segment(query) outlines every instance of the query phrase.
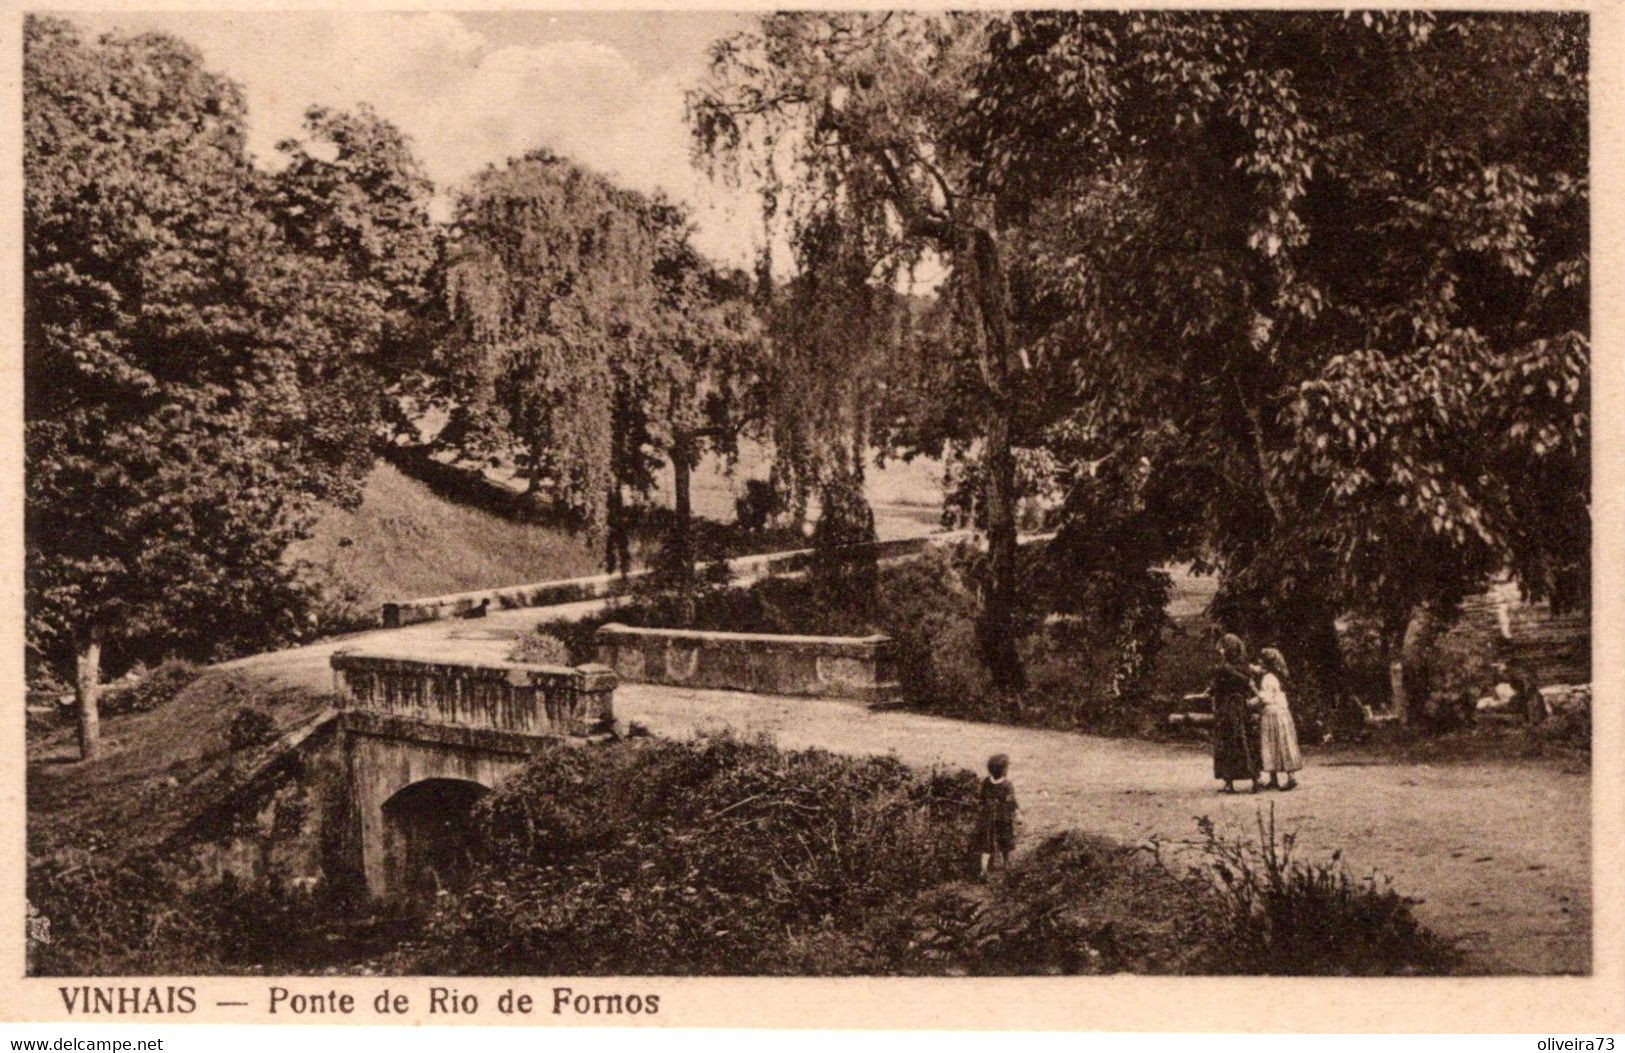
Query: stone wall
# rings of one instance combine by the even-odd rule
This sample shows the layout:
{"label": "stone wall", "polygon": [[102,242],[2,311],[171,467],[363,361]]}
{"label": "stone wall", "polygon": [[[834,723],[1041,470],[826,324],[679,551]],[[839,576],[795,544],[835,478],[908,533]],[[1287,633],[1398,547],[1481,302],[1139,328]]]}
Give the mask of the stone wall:
{"label": "stone wall", "polygon": [[[647,571],[635,571],[628,574],[605,574],[383,603],[380,621],[386,629],[457,617],[484,605],[489,610],[539,607],[626,595]],[[728,561],[731,574],[741,579],[798,574],[810,567],[814,553],[812,548],[740,557]],[[978,540],[973,531],[961,530],[910,538],[886,540],[866,545],[881,563],[911,558],[929,550]],[[1022,544],[1047,539],[1051,534],[1024,535]]]}
{"label": "stone wall", "polygon": [[[345,836],[355,838],[352,856],[346,862],[346,870],[359,866],[366,891],[376,898],[393,898],[407,891],[412,882],[412,863],[397,822],[390,816],[390,802],[409,788],[432,782],[456,781],[488,791],[524,766],[532,749],[540,748],[543,737],[506,736],[499,742],[428,741],[400,736],[385,722],[347,719],[341,748],[348,775],[347,794],[355,809]],[[467,814],[445,816],[449,822],[466,824]],[[346,716],[371,717],[365,712]]]}
{"label": "stone wall", "polygon": [[423,660],[399,655],[340,651],[331,658],[343,707],[438,725],[472,728],[528,735],[587,735],[613,722],[613,694],[616,678],[612,670],[598,666],[568,667],[506,662],[480,664]]}
{"label": "stone wall", "polygon": [[175,830],[162,843],[166,851],[186,850],[194,862],[193,881],[215,881],[229,874],[245,882],[274,878],[292,885],[311,883],[324,876],[335,888],[363,888],[359,834],[339,713],[328,711],[274,743],[254,765],[222,783],[219,796]]}
{"label": "stone wall", "polygon": [[391,899],[424,892],[424,867],[435,865],[434,854],[466,826],[467,808],[480,795],[523,766],[532,754],[559,737],[583,737],[605,729],[613,722],[614,671],[599,666],[568,667],[506,662],[476,664],[340,651],[331,658],[341,697],[338,747],[346,777],[343,840],[350,847],[349,858],[336,869],[359,873],[369,895]]}
{"label": "stone wall", "polygon": [[[398,821],[390,816],[390,802],[410,788],[432,782],[458,782],[486,792],[523,767],[533,753],[555,737],[517,734],[465,727],[436,728],[411,719],[362,710],[344,710],[323,715],[306,736],[275,751],[269,761],[220,798],[216,804],[168,840],[169,847],[189,850],[198,880],[217,880],[229,873],[245,883],[273,879],[297,886],[324,880],[331,890],[393,899],[412,888],[414,862]],[[452,823],[467,823],[465,814],[443,817]]]}
{"label": "stone wall", "polygon": [[860,638],[824,637],[638,628],[612,623],[601,627],[595,636],[596,658],[625,681],[748,691],[755,693],[849,699],[873,703],[891,701],[899,696],[892,639],[882,635]]}
{"label": "stone wall", "polygon": [[1591,681],[1590,615],[1585,611],[1555,613],[1547,603],[1527,603],[1514,583],[1502,582],[1463,602],[1460,619],[1452,631],[1476,634],[1490,641],[1500,658],[1526,670],[1539,685],[1587,683]]}
{"label": "stone wall", "polygon": [[395,628],[424,622],[454,618],[485,605],[487,609],[504,609],[538,607],[623,595],[643,572],[628,575],[607,574],[407,600],[386,602],[381,609],[381,625],[386,628]]}

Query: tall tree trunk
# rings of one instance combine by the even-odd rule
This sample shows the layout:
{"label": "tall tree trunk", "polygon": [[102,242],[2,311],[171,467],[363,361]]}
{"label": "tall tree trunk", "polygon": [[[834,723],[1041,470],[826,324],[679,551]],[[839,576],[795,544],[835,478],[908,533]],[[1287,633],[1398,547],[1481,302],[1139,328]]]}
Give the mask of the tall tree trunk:
{"label": "tall tree trunk", "polygon": [[971,234],[962,262],[969,262],[981,328],[981,369],[992,398],[990,416],[986,429],[985,499],[989,553],[989,578],[977,632],[984,661],[998,688],[1021,691],[1027,684],[1017,645],[1017,501],[1014,452],[1015,401],[1010,378],[1014,368],[1009,294],[997,236],[988,229],[976,229]]}
{"label": "tall tree trunk", "polygon": [[624,499],[620,481],[617,477],[609,486],[606,507],[606,549],[605,560],[606,572],[626,574],[630,571],[630,545],[626,519]]}
{"label": "tall tree trunk", "polygon": [[1392,707],[1401,726],[1412,726],[1422,714],[1428,699],[1431,681],[1429,666],[1433,650],[1444,627],[1443,622],[1430,607],[1424,605],[1413,608],[1403,624],[1392,624],[1385,633],[1385,649],[1388,660],[1390,695]]}
{"label": "tall tree trunk", "polygon": [[[1295,635],[1301,655],[1292,655],[1289,648],[1288,657],[1300,662],[1309,675],[1307,679],[1317,686],[1320,693],[1320,715],[1327,725],[1326,730],[1336,733],[1355,730],[1363,724],[1364,715],[1348,684],[1348,671],[1337,626],[1337,613],[1328,607],[1313,603],[1301,616],[1300,627]],[[1290,626],[1278,626],[1279,638],[1285,640],[1294,638]]]}
{"label": "tall tree trunk", "polygon": [[994,412],[988,431],[986,457],[986,499],[989,575],[977,634],[985,663],[998,687],[1008,690],[1022,690],[1027,684],[1017,645],[1016,619],[1017,607],[1017,545],[1015,464],[1011,440],[1011,412],[1002,405]]}
{"label": "tall tree trunk", "polygon": [[[619,524],[615,537],[618,546],[617,553],[619,560],[620,571],[623,575],[631,572],[630,532],[627,521],[623,502],[621,509]],[[619,504],[619,492],[617,496]]]}
{"label": "tall tree trunk", "polygon": [[1402,656],[1407,618],[1390,616],[1383,619],[1380,629],[1381,656],[1387,670],[1388,694],[1388,708],[1402,726],[1409,721],[1409,698],[1405,683]]}
{"label": "tall tree trunk", "polygon": [[1431,605],[1421,605],[1413,609],[1404,633],[1400,657],[1402,666],[1401,672],[1409,719],[1414,724],[1418,718],[1427,715],[1432,692],[1432,666],[1438,640],[1446,627],[1445,621]]}
{"label": "tall tree trunk", "polygon": [[545,496],[542,491],[543,468],[541,458],[533,446],[527,445],[524,452],[526,460],[521,469],[527,485],[520,496],[519,506],[522,516],[532,521],[539,521],[543,519],[546,512]]}
{"label": "tall tree trunk", "polygon": [[624,576],[631,571],[629,526],[627,520],[624,492],[626,481],[638,452],[629,436],[631,411],[628,385],[617,380],[610,430],[610,482],[606,512],[606,569],[612,573],[618,571]]}
{"label": "tall tree trunk", "polygon": [[1398,658],[1397,651],[1388,664],[1388,673],[1391,708],[1401,726],[1408,726],[1411,719],[1409,698],[1405,682],[1403,661]]}
{"label": "tall tree trunk", "polygon": [[99,717],[100,665],[102,632],[99,626],[92,626],[77,643],[75,688],[78,740],[81,760],[95,760],[99,753]]}
{"label": "tall tree trunk", "polygon": [[674,552],[680,560],[686,576],[692,580],[694,576],[692,532],[691,477],[694,460],[694,438],[690,433],[680,430],[675,433],[672,455],[674,478]]}

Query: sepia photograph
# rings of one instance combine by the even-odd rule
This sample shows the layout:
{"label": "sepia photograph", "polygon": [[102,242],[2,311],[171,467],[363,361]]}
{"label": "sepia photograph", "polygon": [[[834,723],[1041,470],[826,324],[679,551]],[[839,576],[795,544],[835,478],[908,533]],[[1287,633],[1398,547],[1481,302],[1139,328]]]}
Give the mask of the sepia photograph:
{"label": "sepia photograph", "polygon": [[[22,566],[25,785],[22,966],[68,1014],[187,1013],[192,987],[98,983],[98,977],[552,977],[542,1010],[618,1021],[670,1012],[671,992],[640,977],[935,978],[950,986],[987,977],[1593,977],[1592,13],[1585,10],[898,10],[28,11],[20,22]],[[259,987],[253,1011],[292,1014],[303,987]]]}

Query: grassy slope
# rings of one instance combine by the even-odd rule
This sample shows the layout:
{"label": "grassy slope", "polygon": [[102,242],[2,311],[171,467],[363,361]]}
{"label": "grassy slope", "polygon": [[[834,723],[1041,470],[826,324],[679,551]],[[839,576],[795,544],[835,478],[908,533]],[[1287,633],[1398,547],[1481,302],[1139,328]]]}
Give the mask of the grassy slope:
{"label": "grassy slope", "polygon": [[219,798],[228,764],[246,765],[253,759],[244,753],[234,757],[227,743],[230,724],[241,708],[251,705],[272,717],[280,734],[307,723],[325,708],[326,699],[299,689],[271,689],[240,674],[211,670],[168,702],[148,712],[103,718],[102,757],[88,766],[78,762],[74,730],[69,723],[45,732],[30,732],[28,747],[27,806],[30,855],[43,856],[64,849],[126,849],[159,841],[187,818]]}
{"label": "grassy slope", "polygon": [[[356,605],[368,610],[387,600],[436,595],[596,573],[601,569],[601,553],[577,537],[551,526],[518,523],[446,500],[389,464],[380,462],[367,480],[361,506],[353,512],[330,509],[317,524],[312,538],[292,547],[288,558],[306,560],[322,569],[337,591],[348,592]],[[938,468],[923,461],[910,465],[895,464],[872,473],[871,488],[881,537],[906,536],[936,530],[940,496],[932,490]],[[733,519],[732,501],[744,477],[762,466],[758,457],[743,464],[734,479],[710,460],[695,477],[696,514],[726,523]],[[649,538],[634,539],[635,557],[654,544]],[[664,488],[652,496],[658,507],[670,502]]]}
{"label": "grassy slope", "polygon": [[354,513],[333,509],[317,524],[313,537],[290,550],[290,558],[304,559],[329,570],[334,581],[355,591],[358,604],[370,607],[389,599],[410,598],[590,574],[599,570],[599,554],[580,539],[548,526],[521,524],[446,501],[387,463],[379,463],[367,481],[361,506]]}

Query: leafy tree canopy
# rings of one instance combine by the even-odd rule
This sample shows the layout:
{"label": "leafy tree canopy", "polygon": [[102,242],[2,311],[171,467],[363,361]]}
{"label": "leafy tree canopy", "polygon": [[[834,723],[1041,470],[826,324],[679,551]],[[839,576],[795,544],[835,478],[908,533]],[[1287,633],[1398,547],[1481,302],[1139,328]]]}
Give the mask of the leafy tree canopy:
{"label": "leafy tree canopy", "polygon": [[656,234],[639,199],[590,171],[542,150],[505,165],[486,169],[461,196],[456,213],[446,286],[453,337],[445,352],[461,404],[486,412],[519,446],[534,488],[546,488],[560,505],[575,512],[591,533],[602,535],[610,478],[615,361],[646,338],[654,314]]}
{"label": "leafy tree canopy", "polygon": [[1077,407],[1059,430],[1094,481],[1173,511],[1170,549],[1212,558],[1237,584],[1281,599],[1310,589],[1332,610],[1362,609],[1402,623],[1419,604],[1447,604],[1506,567],[1535,595],[1573,596],[1589,569],[1586,69],[1585,20],[1573,16],[1260,14],[1020,15],[992,30],[990,60],[978,81],[980,119],[964,126],[971,142],[1001,161],[987,170],[987,183],[1030,199],[1044,293],[1065,306],[1064,321],[1044,338],[1079,371]]}
{"label": "leafy tree canopy", "polygon": [[[256,170],[245,153],[243,99],[237,86],[203,68],[194,50],[167,35],[110,36],[89,44],[65,21],[30,16],[25,26],[25,329],[26,557],[30,656],[60,671],[104,639],[121,661],[179,651],[197,656],[286,638],[302,629],[305,591],[281,555],[308,523],[315,502],[354,499],[377,415],[376,377],[365,367],[377,354],[397,276],[382,272],[377,287],[356,284],[353,263],[314,241],[316,201],[293,202],[312,187],[310,167],[299,160],[279,178]],[[368,197],[335,188],[356,216]],[[327,114],[329,132],[346,120]]]}
{"label": "leafy tree canopy", "polygon": [[293,250],[340,266],[377,335],[366,364],[380,382],[386,399],[381,409],[389,423],[403,429],[430,393],[432,352],[444,326],[436,302],[444,280],[442,232],[428,214],[433,188],[404,135],[364,104],[351,113],[314,105],[306,112],[302,136],[278,143],[286,163],[271,183],[271,209]]}

